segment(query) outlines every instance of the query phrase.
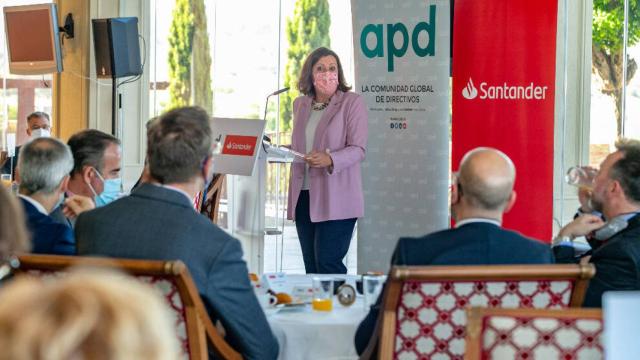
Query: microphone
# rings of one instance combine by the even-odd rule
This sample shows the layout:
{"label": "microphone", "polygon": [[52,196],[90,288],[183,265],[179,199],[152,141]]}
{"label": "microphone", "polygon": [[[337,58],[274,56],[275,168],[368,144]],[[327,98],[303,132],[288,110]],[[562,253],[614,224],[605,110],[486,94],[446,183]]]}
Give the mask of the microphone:
{"label": "microphone", "polygon": [[285,88],[280,89],[270,94],[269,96],[273,96],[281,94],[281,93],[289,91],[290,88],[289,87],[285,87]]}
{"label": "microphone", "polygon": [[286,87],[275,91],[267,96],[265,104],[264,116],[265,117],[262,119],[266,121],[269,99],[271,96],[275,96],[285,92],[289,91],[290,87]]}

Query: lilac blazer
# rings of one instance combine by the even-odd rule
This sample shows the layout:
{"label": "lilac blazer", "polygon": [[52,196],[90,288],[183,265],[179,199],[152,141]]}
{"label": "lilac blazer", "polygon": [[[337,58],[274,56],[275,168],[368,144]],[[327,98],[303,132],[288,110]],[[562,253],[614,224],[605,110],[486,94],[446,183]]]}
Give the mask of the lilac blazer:
{"label": "lilac blazer", "polygon": [[[324,151],[329,148],[334,167],[330,173],[328,168],[309,168],[310,217],[312,222],[363,217],[364,209],[360,163],[364,160],[368,131],[368,119],[366,107],[361,96],[352,92],[336,91],[324,112],[317,127],[314,138],[313,151]],[[293,128],[291,148],[296,151],[306,153],[305,129],[310,115],[312,98],[308,96],[300,96],[293,103]],[[292,163],[288,197],[288,219],[295,220],[295,210],[302,187],[305,168],[305,163],[301,162]]]}

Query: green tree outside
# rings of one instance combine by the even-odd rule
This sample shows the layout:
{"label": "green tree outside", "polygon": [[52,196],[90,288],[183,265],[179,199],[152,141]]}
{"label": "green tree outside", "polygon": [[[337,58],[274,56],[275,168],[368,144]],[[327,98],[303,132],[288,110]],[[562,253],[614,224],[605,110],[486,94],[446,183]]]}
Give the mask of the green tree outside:
{"label": "green tree outside", "polygon": [[[593,0],[592,64],[594,73],[598,74],[603,81],[602,93],[612,97],[615,103],[615,112],[617,124],[617,134],[622,135],[622,87],[627,85],[637,72],[638,65],[635,59],[627,57],[627,78],[623,82],[623,50],[624,0]],[[629,9],[628,42],[627,46],[631,47],[640,42],[640,0],[629,0]]]}
{"label": "green tree outside", "polygon": [[212,105],[213,98],[211,82],[211,66],[212,62],[210,50],[209,37],[207,29],[207,21],[204,0],[191,0],[191,7],[194,18],[193,48],[192,52],[193,66],[193,104],[203,107],[207,112],[212,113],[213,110]]}
{"label": "green tree outside", "polygon": [[290,91],[281,95],[280,116],[280,131],[289,131],[292,127],[292,107],[294,99],[300,95],[297,89],[297,84],[301,68],[306,57],[312,50],[322,46],[329,47],[330,43],[329,33],[330,21],[329,5],[327,0],[297,0],[295,4],[293,18],[287,18],[286,25],[286,33],[289,46],[287,53],[288,60],[285,66],[285,72],[284,85],[290,87]]}
{"label": "green tree outside", "polygon": [[212,97],[210,69],[211,65],[211,59],[204,0],[176,0],[170,31],[169,40],[170,47],[169,52],[169,76],[170,108],[191,105],[198,105],[210,112],[212,111]]}

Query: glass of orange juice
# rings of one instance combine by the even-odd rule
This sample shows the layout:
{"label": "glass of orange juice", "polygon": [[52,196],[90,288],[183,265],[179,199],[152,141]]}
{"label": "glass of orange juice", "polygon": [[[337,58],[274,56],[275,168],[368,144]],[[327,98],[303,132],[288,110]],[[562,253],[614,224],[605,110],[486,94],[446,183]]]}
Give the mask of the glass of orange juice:
{"label": "glass of orange juice", "polygon": [[3,186],[7,189],[11,189],[12,184],[11,175],[12,174],[0,174],[0,181],[2,185]]}
{"label": "glass of orange juice", "polygon": [[314,277],[312,280],[313,295],[312,304],[312,308],[317,311],[332,311],[333,291],[333,278]]}

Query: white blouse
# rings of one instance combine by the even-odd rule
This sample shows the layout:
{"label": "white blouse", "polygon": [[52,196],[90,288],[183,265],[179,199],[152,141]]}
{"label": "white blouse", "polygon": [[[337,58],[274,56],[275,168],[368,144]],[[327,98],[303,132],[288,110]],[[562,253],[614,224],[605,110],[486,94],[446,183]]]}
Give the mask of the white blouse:
{"label": "white blouse", "polygon": [[[305,131],[306,145],[306,153],[312,152],[315,135],[316,130],[325,109],[321,110],[313,110],[312,108],[309,119],[307,123]],[[308,190],[309,188],[308,180],[309,172],[309,165],[305,165],[305,170],[302,187],[302,190]]]}

